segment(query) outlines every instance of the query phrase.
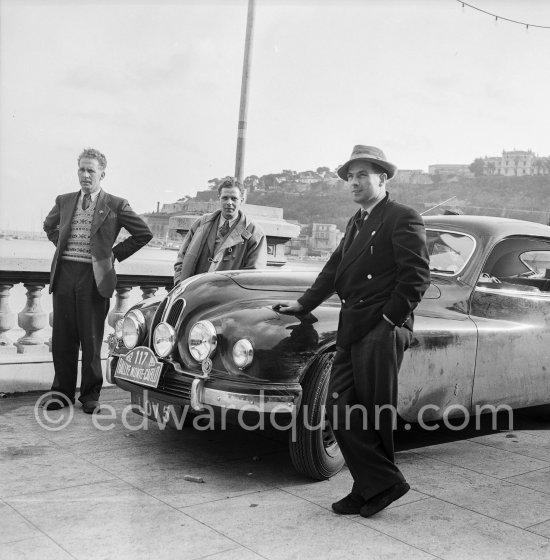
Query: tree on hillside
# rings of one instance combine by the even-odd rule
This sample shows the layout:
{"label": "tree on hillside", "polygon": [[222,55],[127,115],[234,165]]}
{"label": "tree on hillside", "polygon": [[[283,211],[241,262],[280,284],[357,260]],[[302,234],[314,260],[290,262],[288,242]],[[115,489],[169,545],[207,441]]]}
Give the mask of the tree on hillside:
{"label": "tree on hillside", "polygon": [[533,161],[533,166],[538,174],[541,174],[548,170],[549,166],[548,165],[549,161],[548,163],[549,158],[542,157],[538,157]]}
{"label": "tree on hillside", "polygon": [[216,178],[214,178],[207,181],[208,185],[208,188],[211,190],[216,190],[222,179]]}
{"label": "tree on hillside", "polygon": [[481,158],[476,158],[469,167],[470,171],[477,177],[484,175],[484,160]]}
{"label": "tree on hillside", "polygon": [[316,172],[324,178],[328,172],[329,173],[330,173],[330,169],[327,167],[318,167],[316,170]]}
{"label": "tree on hillside", "polygon": [[250,175],[245,178],[243,182],[245,188],[249,190],[249,191],[253,191],[258,187],[259,183],[259,177],[256,175]]}

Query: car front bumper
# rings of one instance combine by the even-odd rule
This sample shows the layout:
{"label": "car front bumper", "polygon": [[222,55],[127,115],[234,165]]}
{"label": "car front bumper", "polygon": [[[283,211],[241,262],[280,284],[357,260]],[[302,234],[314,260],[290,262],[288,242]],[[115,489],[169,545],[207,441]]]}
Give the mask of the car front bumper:
{"label": "car front bumper", "polygon": [[107,380],[134,394],[143,395],[145,391],[150,396],[159,400],[177,405],[190,405],[193,410],[202,411],[210,407],[215,408],[248,411],[275,415],[282,414],[295,414],[299,408],[302,394],[301,384],[270,384],[260,385],[256,384],[236,383],[226,379],[202,378],[191,375],[183,375],[166,366],[156,388],[147,387],[124,379],[114,377],[115,366],[112,359],[107,371],[111,374]]}

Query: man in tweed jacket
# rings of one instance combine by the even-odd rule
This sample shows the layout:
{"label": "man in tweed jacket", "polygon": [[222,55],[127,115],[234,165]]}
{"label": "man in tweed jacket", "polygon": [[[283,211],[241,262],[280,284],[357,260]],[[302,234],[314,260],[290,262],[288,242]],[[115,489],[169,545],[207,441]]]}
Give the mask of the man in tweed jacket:
{"label": "man in tweed jacket", "polygon": [[[106,157],[96,149],[86,149],[78,158],[79,191],[58,196],[54,206],[44,221],[44,231],[56,247],[51,269],[50,290],[53,294],[53,318],[52,351],[55,373],[52,389],[57,394],[44,405],[50,410],[61,408],[75,402],[79,349],[82,349],[80,400],[86,413],[99,412],[99,398],[103,380],[100,355],[105,323],[111,297],[117,284],[114,262],[126,259],[150,241],[152,234],[145,222],[133,211],[126,200],[104,192],[100,184],[105,175]],[[122,227],[130,233],[130,238],[113,245]]]}

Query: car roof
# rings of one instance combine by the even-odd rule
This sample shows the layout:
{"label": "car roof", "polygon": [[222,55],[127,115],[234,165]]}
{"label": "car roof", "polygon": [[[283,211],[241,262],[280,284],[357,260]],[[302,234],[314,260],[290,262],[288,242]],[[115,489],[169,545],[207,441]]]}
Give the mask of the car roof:
{"label": "car roof", "polygon": [[467,232],[482,237],[506,236],[511,235],[530,235],[550,237],[550,227],[546,225],[534,222],[500,217],[469,215],[435,215],[433,216],[423,216],[424,221],[427,228],[433,228],[450,229]]}

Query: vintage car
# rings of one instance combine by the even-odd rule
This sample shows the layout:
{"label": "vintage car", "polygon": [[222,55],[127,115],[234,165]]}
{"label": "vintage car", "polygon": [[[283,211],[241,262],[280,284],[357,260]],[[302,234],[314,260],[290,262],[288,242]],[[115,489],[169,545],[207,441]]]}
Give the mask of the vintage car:
{"label": "vintage car", "polygon": [[[292,316],[277,313],[277,302],[296,299],[313,281],[317,273],[282,270],[240,271],[197,275],[174,288],[166,297],[149,298],[132,307],[117,326],[111,353],[110,380],[131,393],[132,402],[140,406],[140,412],[160,421],[181,416],[183,410],[251,411],[277,418],[289,417],[297,420],[295,430],[290,430],[289,444],[292,461],[297,470],[316,479],[328,478],[343,467],[343,459],[324,415],[328,377],[334,352],[340,300],[334,295],[311,313]],[[415,329],[411,350],[407,352],[400,372],[398,413],[405,422],[423,422],[483,412],[499,405],[516,408],[540,405],[550,401],[550,241],[550,227],[536,223],[492,217],[470,216],[425,216],[430,257],[431,284],[415,313]]]}

